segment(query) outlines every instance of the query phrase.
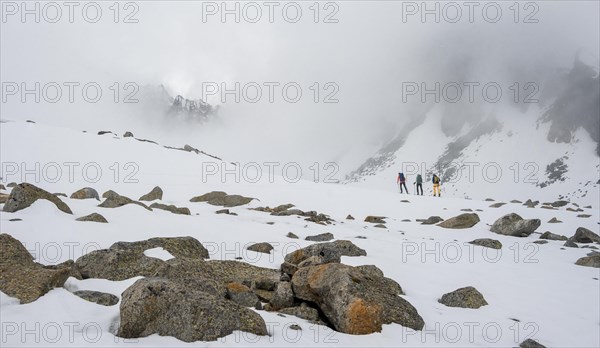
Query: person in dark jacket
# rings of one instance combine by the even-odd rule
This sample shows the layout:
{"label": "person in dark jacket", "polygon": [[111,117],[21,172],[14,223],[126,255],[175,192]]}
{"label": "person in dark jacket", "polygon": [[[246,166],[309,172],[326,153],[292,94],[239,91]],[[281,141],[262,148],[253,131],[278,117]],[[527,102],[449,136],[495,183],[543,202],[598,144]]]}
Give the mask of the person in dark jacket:
{"label": "person in dark jacket", "polygon": [[408,192],[408,190],[406,186],[406,178],[404,174],[405,173],[399,173],[397,178],[397,182],[400,188],[400,193],[404,193],[403,192],[402,186],[406,191],[407,194]]}
{"label": "person in dark jacket", "polygon": [[421,174],[418,174],[416,178],[415,185],[416,183],[416,194],[419,195],[419,191],[420,191],[420,195],[423,195],[423,189],[422,184],[423,182]]}

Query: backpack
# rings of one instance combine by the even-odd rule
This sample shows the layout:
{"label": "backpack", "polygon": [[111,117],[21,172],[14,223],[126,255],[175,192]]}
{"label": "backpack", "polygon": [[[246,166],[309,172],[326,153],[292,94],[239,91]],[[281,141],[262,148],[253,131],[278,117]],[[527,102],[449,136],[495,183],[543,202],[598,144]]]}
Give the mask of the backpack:
{"label": "backpack", "polygon": [[421,174],[418,174],[416,178],[416,183],[421,184],[422,182],[422,178]]}
{"label": "backpack", "polygon": [[433,175],[433,181],[432,179],[433,184],[439,184],[440,180],[438,176],[437,175]]}
{"label": "backpack", "polygon": [[399,173],[399,178],[400,182],[405,182],[405,177],[403,173]]}

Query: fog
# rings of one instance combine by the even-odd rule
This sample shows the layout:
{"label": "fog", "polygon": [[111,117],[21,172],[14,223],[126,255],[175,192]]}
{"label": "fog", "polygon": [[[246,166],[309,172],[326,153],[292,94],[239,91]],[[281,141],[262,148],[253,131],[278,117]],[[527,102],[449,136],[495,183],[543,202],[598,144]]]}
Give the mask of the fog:
{"label": "fog", "polygon": [[[599,54],[599,3],[594,1],[557,1],[522,3],[517,18],[511,2],[496,2],[503,12],[498,22],[490,23],[481,15],[481,8],[489,2],[478,2],[471,22],[464,2],[455,3],[464,11],[456,23],[449,22],[454,16],[451,7],[436,24],[434,16],[409,15],[411,8],[401,2],[379,1],[320,2],[318,24],[314,2],[297,2],[303,13],[296,23],[289,23],[280,11],[286,2],[277,3],[271,24],[264,3],[256,2],[263,12],[260,20],[255,24],[242,11],[247,2],[237,2],[242,13],[238,24],[232,14],[220,20],[220,3],[147,1],[120,8],[117,23],[110,3],[98,2],[103,14],[96,23],[88,23],[77,6],[71,24],[64,6],[62,17],[54,24],[45,20],[43,11],[38,24],[30,14],[22,22],[20,1],[16,12],[3,1],[1,40],[1,71],[3,87],[2,118],[65,125],[77,130],[113,130],[119,133],[129,129],[137,136],[157,140],[166,145],[190,144],[231,161],[261,161],[337,162],[342,172],[351,170],[389,141],[411,117],[421,117],[431,103],[422,103],[419,94],[403,97],[403,83],[429,84],[455,82],[499,83],[505,94],[513,83],[534,82],[541,85],[559,69],[569,69],[578,53],[597,67]],[[172,96],[181,95],[190,99],[205,98],[210,104],[220,104],[219,116],[202,124],[174,120],[139,105],[122,102],[128,91],[122,88],[129,81],[141,87],[164,85]],[[21,93],[6,95],[6,82],[26,85],[57,83],[63,87],[63,96],[57,103],[48,103],[42,97],[38,104],[31,95],[23,103]],[[77,87],[73,103],[68,100],[63,82],[96,83],[102,88],[102,99],[96,103],[84,101]],[[474,103],[462,101],[450,104],[450,121],[462,122]],[[232,90],[237,83],[249,93],[236,102],[235,95],[207,94],[207,87],[224,86]],[[290,83],[301,88],[302,95],[296,103],[284,98],[282,87]],[[246,100],[254,98],[257,84],[263,96],[255,104]],[[265,83],[274,85],[273,102],[268,101],[269,89]],[[117,103],[114,98],[114,82],[119,82]],[[131,14],[136,23],[125,23],[127,14]],[[288,90],[287,99],[295,99],[294,90]],[[494,109],[498,104],[491,103],[482,108]],[[515,103],[506,96],[500,103]],[[485,114],[477,109],[473,117]]]}

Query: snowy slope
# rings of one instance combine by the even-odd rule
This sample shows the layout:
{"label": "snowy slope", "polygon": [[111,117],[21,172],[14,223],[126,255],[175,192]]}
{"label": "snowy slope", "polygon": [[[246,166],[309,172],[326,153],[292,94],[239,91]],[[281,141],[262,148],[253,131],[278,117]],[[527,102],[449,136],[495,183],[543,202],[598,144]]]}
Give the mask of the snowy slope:
{"label": "snowy slope", "polygon": [[[572,199],[588,204],[597,202],[600,198],[600,159],[595,152],[597,144],[584,129],[576,130],[571,143],[551,143],[546,139],[551,124],[540,123],[535,115],[540,113],[539,109],[524,114],[514,110],[505,110],[497,120],[499,127],[493,131],[484,133],[470,142],[456,154],[451,154],[450,147],[461,142],[461,135],[449,138],[441,131],[438,108],[433,108],[426,117],[425,121],[408,135],[404,144],[394,153],[389,155],[385,165],[376,166],[364,172],[353,172],[346,181],[349,185],[386,190],[394,190],[397,173],[401,171],[408,175],[410,186],[419,172],[428,180],[433,172],[443,178],[442,189],[446,195],[483,199],[490,197],[501,200],[519,199],[524,200],[529,198],[550,201],[561,198]],[[567,167],[560,179],[553,179],[547,167],[558,160]],[[427,180],[425,187],[431,193],[431,186]],[[446,153],[449,160],[444,159]],[[414,193],[414,188],[408,188]]]}
{"label": "snowy slope", "polygon": [[[284,317],[258,310],[267,323],[271,337],[257,337],[243,333],[235,333],[216,342],[187,344],[170,337],[152,336],[136,340],[124,340],[113,335],[119,313],[118,306],[104,307],[87,302],[67,292],[84,289],[103,291],[119,295],[137,279],[118,282],[94,279],[83,280],[69,279],[64,289],[55,289],[35,302],[22,305],[2,293],[3,346],[249,346],[253,345],[372,346],[515,346],[529,336],[548,346],[599,346],[600,270],[573,264],[590,249],[561,249],[562,241],[539,245],[531,243],[538,235],[520,239],[492,234],[486,226],[505,213],[516,212],[527,218],[541,218],[542,224],[538,230],[571,236],[579,225],[598,232],[598,206],[585,210],[592,218],[582,218],[566,210],[529,209],[519,204],[509,204],[499,208],[488,208],[489,202],[446,197],[439,199],[430,197],[400,196],[395,192],[363,189],[349,186],[308,182],[288,183],[280,178],[271,184],[267,179],[256,183],[213,176],[202,182],[203,163],[215,163],[214,158],[165,148],[154,144],[106,135],[98,135],[31,123],[9,122],[2,124],[2,163],[26,163],[28,168],[53,162],[97,163],[105,170],[98,182],[92,183],[77,175],[71,183],[66,175],[54,183],[43,177],[37,181],[30,175],[26,180],[50,191],[70,193],[84,186],[92,186],[100,192],[111,189],[135,199],[158,184],[165,192],[163,202],[191,208],[192,216],[182,216],[159,210],[150,212],[137,206],[127,206],[116,209],[98,208],[95,200],[62,199],[73,209],[73,216],[59,212],[50,202],[41,201],[22,211],[0,214],[1,232],[10,234],[26,245],[40,263],[55,264],[110,245],[117,241],[135,241],[157,236],[194,236],[211,251],[210,259],[233,259],[237,257],[259,266],[278,268],[286,253],[312,243],[302,240],[306,236],[330,231],[338,239],[348,239],[367,251],[368,257],[344,257],[342,262],[353,265],[376,264],[389,277],[400,283],[406,294],[405,298],[415,306],[427,324],[423,332],[415,332],[398,325],[387,325],[381,333],[362,336],[345,335],[291,316]],[[190,197],[217,189],[255,197],[261,200],[233,209],[240,216],[216,215],[214,206],[189,202]],[[299,209],[323,211],[337,221],[334,225],[322,226],[293,217],[275,217],[246,207],[294,203]],[[414,219],[437,215],[447,218],[459,214],[462,208],[480,209],[481,223],[468,230],[449,230],[417,224]],[[483,293],[489,305],[476,310],[449,308],[436,302],[442,294],[467,285],[474,286]],[[140,183],[126,183],[122,177],[116,182],[110,166],[115,163],[135,162],[140,169],[134,176]],[[470,240],[484,237],[499,239],[504,246],[500,253],[467,244]],[[244,249],[250,243],[269,241],[276,248],[269,256]],[[388,216],[387,229],[374,228],[361,220],[369,214]],[[81,223],[74,218],[98,211],[108,219],[108,224]],[[284,236],[290,231],[299,235],[301,240],[291,240]],[[290,323],[299,323],[303,329],[300,333],[290,329]],[[546,224],[552,216],[562,220],[562,224]],[[169,257],[159,250],[150,250],[157,257]],[[358,218],[354,221],[344,220],[348,213]],[[3,173],[5,185],[14,179]],[[405,197],[410,203],[400,202]]]}

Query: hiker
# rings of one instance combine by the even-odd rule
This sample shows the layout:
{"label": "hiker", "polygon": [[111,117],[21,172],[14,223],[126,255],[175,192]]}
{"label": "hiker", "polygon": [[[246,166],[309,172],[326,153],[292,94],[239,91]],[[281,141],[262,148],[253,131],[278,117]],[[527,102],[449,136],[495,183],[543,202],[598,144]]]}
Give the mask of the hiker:
{"label": "hiker", "polygon": [[440,188],[440,178],[435,174],[433,174],[432,182],[433,184],[433,196],[436,196],[436,191],[438,197],[441,197]]}
{"label": "hiker", "polygon": [[418,174],[416,178],[415,185],[416,183],[416,194],[419,195],[419,189],[420,191],[420,195],[423,195],[422,178],[421,174]]}
{"label": "hiker", "polygon": [[405,189],[407,194],[409,193],[406,184],[406,178],[404,175],[404,173],[399,173],[398,175],[397,182],[399,185],[400,189],[400,193],[403,193],[402,187],[404,186],[404,190]]}

